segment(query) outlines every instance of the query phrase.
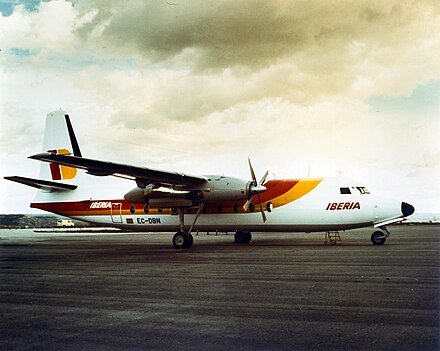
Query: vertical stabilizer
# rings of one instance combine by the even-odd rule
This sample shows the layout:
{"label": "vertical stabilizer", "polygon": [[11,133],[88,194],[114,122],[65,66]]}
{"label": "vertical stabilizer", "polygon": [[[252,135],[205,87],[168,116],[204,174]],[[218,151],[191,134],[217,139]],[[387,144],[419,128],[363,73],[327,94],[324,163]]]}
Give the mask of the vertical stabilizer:
{"label": "vertical stabilizer", "polygon": [[[48,152],[58,154],[72,154],[81,158],[81,152],[68,114],[63,109],[49,113],[46,118],[45,132],[43,143],[43,152]],[[67,181],[75,178],[77,174],[77,169],[72,167],[65,166],[54,163],[50,163],[49,166],[42,162],[40,169],[40,177],[44,179],[59,180]]]}

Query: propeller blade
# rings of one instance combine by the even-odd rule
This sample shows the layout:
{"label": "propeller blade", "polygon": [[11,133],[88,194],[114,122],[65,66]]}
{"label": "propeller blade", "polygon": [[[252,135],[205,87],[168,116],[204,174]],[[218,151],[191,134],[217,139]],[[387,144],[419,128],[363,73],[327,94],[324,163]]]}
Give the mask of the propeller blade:
{"label": "propeller blade", "polygon": [[259,185],[263,185],[269,173],[269,171],[266,171],[266,172],[261,179],[259,183]]}
{"label": "propeller blade", "polygon": [[265,223],[267,220],[267,218],[264,211],[261,200],[260,195],[261,194],[257,194],[259,202],[261,214],[262,214],[263,222]]}
{"label": "propeller blade", "polygon": [[247,211],[248,211],[251,201],[252,197],[252,195],[246,202],[243,207],[244,210]]}
{"label": "propeller blade", "polygon": [[257,186],[258,185],[257,180],[255,175],[254,170],[252,166],[250,158],[248,156],[248,161],[250,169],[253,182],[254,186]]}
{"label": "propeller blade", "polygon": [[255,194],[257,195],[260,207],[260,211],[262,215],[263,221],[264,222],[268,221],[261,201],[260,193],[262,193],[268,189],[263,185],[270,171],[266,171],[258,184],[255,173],[251,162],[250,157],[248,157],[248,162],[252,178],[252,182],[250,186],[249,187],[249,196],[246,202],[243,207],[245,211],[248,211],[252,199]]}
{"label": "propeller blade", "polygon": [[258,195],[259,198],[259,194],[264,192],[268,189],[266,187],[262,185],[258,185],[254,186],[255,185],[251,184],[249,190],[250,195],[249,196],[246,202],[243,207],[245,211],[247,211],[250,205],[252,199],[254,195]]}

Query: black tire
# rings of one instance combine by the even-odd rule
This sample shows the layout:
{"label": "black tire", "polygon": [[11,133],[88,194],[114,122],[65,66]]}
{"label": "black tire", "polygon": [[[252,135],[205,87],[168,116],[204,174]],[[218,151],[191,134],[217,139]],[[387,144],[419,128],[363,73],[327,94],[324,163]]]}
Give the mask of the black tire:
{"label": "black tire", "polygon": [[177,232],[173,237],[173,246],[177,249],[186,249],[186,247],[188,244],[189,239],[187,234],[184,232]]}
{"label": "black tire", "polygon": [[373,244],[374,245],[382,245],[385,243],[386,239],[386,238],[383,232],[379,231],[375,231],[371,236],[371,241]]}
{"label": "black tire", "polygon": [[194,239],[193,238],[192,234],[187,234],[187,243],[186,241],[185,246],[184,248],[188,249],[192,247]]}
{"label": "black tire", "polygon": [[250,232],[240,231],[236,231],[235,235],[234,236],[234,243],[237,244],[247,244],[251,242],[252,236]]}
{"label": "black tire", "polygon": [[178,232],[173,236],[172,243],[173,241],[173,246],[177,249],[184,249],[189,248],[192,246],[193,242],[193,238],[191,234],[188,235],[187,233],[183,232]]}

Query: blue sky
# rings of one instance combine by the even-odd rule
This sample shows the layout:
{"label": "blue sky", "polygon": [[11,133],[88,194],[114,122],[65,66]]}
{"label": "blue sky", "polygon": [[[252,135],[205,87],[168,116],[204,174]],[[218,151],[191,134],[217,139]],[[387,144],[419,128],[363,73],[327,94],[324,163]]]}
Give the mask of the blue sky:
{"label": "blue sky", "polygon": [[0,12],[5,16],[10,16],[13,10],[16,5],[21,5],[25,6],[26,9],[30,11],[34,11],[38,6],[40,2],[40,1],[33,0],[23,1],[9,0],[11,1],[0,0]]}
{"label": "blue sky", "polygon": [[440,110],[440,82],[438,79],[416,87],[412,90],[410,95],[390,96],[371,96],[366,99],[367,103],[372,106],[372,107],[382,111],[402,113],[416,113],[421,117],[427,114],[435,118],[439,117],[438,113]]}

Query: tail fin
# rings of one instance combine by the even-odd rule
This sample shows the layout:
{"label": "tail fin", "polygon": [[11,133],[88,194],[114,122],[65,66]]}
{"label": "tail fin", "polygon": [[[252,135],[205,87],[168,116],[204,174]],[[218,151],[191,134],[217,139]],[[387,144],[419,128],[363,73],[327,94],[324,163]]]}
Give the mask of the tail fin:
{"label": "tail fin", "polygon": [[[43,152],[48,152],[58,154],[72,154],[75,156],[82,157],[78,142],[75,135],[69,116],[64,110],[58,110],[48,114],[46,120],[45,131],[43,145]],[[46,163],[42,163],[40,169],[40,177],[44,179],[61,180],[70,180],[75,178],[77,174],[77,169],[55,163],[50,163],[48,168]]]}

